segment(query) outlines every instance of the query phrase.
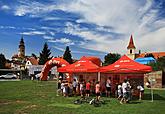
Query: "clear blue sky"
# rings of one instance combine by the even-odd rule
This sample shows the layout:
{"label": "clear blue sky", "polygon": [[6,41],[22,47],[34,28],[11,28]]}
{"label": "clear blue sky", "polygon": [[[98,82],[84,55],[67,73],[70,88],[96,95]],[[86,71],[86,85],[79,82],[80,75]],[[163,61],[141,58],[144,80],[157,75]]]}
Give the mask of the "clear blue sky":
{"label": "clear blue sky", "polygon": [[3,53],[10,60],[12,55],[18,53],[18,45],[22,34],[24,38],[26,49],[26,55],[31,55],[32,52],[39,56],[39,52],[43,49],[43,45],[46,41],[50,49],[51,47],[52,56],[61,56],[64,52],[66,46],[70,46],[71,51],[73,58],[79,59],[82,55],[97,56],[103,59],[106,54],[110,52],[123,54],[127,52],[126,48],[128,44],[129,40],[131,34],[133,34],[135,45],[138,50],[142,50],[142,52],[161,51],[165,51],[164,41],[165,39],[165,0],[0,0],[0,53]]}

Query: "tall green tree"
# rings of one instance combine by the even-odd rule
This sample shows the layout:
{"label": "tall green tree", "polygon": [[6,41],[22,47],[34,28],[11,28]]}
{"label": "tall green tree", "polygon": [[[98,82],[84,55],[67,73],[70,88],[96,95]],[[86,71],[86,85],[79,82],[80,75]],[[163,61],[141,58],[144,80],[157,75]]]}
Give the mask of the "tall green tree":
{"label": "tall green tree", "polygon": [[67,46],[63,56],[63,60],[64,59],[71,64],[73,63],[71,52],[69,48],[69,46]]}
{"label": "tall green tree", "polygon": [[6,60],[5,56],[1,53],[0,56],[0,69],[4,69],[5,68]]}
{"label": "tall green tree", "polygon": [[155,61],[157,62],[152,63],[154,62],[147,64],[151,66],[154,71],[163,70],[165,73],[165,56],[159,58]]}
{"label": "tall green tree", "polygon": [[105,66],[111,64],[112,64],[118,60],[119,58],[120,60],[121,55],[117,53],[110,53],[106,55],[105,54],[104,60],[104,64],[103,65]]}
{"label": "tall green tree", "polygon": [[50,49],[48,49],[48,47],[47,43],[45,43],[43,49],[40,53],[39,61],[39,65],[44,65],[47,61],[51,59],[53,57],[50,57],[51,53]]}

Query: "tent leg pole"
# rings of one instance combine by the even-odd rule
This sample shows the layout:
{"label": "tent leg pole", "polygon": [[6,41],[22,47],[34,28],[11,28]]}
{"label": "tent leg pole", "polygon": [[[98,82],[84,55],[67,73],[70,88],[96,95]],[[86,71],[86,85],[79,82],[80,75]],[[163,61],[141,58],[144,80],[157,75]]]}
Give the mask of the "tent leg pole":
{"label": "tent leg pole", "polygon": [[101,79],[100,72],[98,72],[98,81],[102,80]]}

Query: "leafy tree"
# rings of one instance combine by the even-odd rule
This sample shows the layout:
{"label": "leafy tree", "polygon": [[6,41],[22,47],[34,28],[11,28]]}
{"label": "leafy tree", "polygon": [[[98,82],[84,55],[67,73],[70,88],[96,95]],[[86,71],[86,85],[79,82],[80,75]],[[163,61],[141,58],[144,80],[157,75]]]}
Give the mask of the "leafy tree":
{"label": "leafy tree", "polygon": [[71,52],[69,48],[69,46],[67,46],[63,56],[63,60],[64,59],[71,64],[73,63]]}
{"label": "leafy tree", "polygon": [[153,57],[154,59],[154,55],[152,53],[148,53],[143,57]]}
{"label": "leafy tree", "polygon": [[45,43],[43,49],[40,54],[39,61],[39,65],[44,65],[47,61],[51,59],[53,57],[50,57],[51,53],[49,48],[48,50],[48,46],[47,43]]}
{"label": "leafy tree", "polygon": [[5,68],[6,58],[5,57],[1,52],[0,57],[0,69],[4,69]]}
{"label": "leafy tree", "polygon": [[105,66],[111,64],[112,64],[118,60],[119,58],[120,60],[121,55],[117,53],[110,53],[106,55],[105,54],[104,60],[104,64],[103,65]]}
{"label": "leafy tree", "polygon": [[165,56],[158,58],[155,63],[151,63],[147,64],[150,65],[153,69],[154,71],[163,70],[165,73]]}

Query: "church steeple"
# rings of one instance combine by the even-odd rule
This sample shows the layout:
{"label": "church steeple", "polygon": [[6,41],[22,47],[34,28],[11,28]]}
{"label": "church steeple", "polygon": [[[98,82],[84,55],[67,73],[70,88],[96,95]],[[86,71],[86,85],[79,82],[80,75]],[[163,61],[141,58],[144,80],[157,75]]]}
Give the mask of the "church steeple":
{"label": "church steeple", "polygon": [[132,59],[134,60],[135,58],[135,50],[136,48],[133,41],[133,36],[131,35],[129,43],[127,47],[128,53],[127,51],[127,56]]}
{"label": "church steeple", "polygon": [[23,36],[22,36],[19,44],[19,48],[18,57],[24,58],[25,56],[25,48]]}
{"label": "church steeple", "polygon": [[127,49],[136,49],[135,45],[134,44],[132,35],[131,34],[129,45],[128,44]]}

